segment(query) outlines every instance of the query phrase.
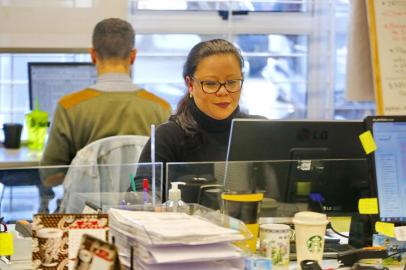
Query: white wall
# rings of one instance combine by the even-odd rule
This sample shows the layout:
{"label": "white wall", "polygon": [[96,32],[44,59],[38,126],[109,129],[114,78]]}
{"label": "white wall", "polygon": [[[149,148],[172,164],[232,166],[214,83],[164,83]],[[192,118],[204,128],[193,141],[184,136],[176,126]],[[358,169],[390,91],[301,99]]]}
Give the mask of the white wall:
{"label": "white wall", "polygon": [[11,51],[11,52],[27,50],[34,51],[70,51],[82,51],[87,48],[91,47],[91,33],[96,23],[102,19],[112,17],[116,17],[124,19],[128,18],[128,0],[37,0],[33,1],[23,0],[4,0],[0,2],[0,51]]}

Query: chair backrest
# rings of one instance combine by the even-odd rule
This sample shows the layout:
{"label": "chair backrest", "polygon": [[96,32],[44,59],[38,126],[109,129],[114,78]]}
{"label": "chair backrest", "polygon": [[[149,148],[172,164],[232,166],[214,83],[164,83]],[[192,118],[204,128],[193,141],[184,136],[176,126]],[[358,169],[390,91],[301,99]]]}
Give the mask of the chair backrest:
{"label": "chair backrest", "polygon": [[105,138],[95,141],[78,151],[69,168],[64,180],[64,195],[59,209],[63,212],[79,212],[83,209],[86,199],[92,199],[93,204],[101,203],[102,198],[100,194],[105,192],[114,193],[125,192],[130,185],[129,175],[134,174],[137,169],[135,165],[130,165],[138,162],[141,153],[144,146],[148,140],[148,137],[137,135],[119,135]]}

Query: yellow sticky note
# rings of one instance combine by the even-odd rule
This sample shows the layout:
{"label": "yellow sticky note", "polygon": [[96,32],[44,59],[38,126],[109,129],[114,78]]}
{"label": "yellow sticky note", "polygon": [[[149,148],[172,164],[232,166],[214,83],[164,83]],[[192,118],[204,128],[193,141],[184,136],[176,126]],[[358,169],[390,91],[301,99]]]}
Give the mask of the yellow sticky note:
{"label": "yellow sticky note", "polygon": [[377,147],[371,132],[369,130],[359,135],[359,138],[366,154],[369,154],[373,152],[377,149]]}
{"label": "yellow sticky note", "polygon": [[6,232],[0,232],[0,256],[2,256],[13,255],[14,251],[13,244],[13,238],[12,233]]}
{"label": "yellow sticky note", "polygon": [[393,223],[380,222],[376,222],[375,225],[375,230],[379,233],[390,237],[394,237],[394,229],[395,227]]}
{"label": "yellow sticky note", "polygon": [[359,213],[362,214],[377,214],[379,213],[378,208],[378,203],[377,198],[363,198],[359,200],[358,205]]}

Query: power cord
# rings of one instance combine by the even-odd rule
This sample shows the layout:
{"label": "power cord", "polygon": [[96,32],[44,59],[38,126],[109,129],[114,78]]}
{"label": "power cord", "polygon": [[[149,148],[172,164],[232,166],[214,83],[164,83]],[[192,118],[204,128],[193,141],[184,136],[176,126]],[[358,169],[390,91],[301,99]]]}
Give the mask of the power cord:
{"label": "power cord", "polygon": [[[392,257],[403,253],[406,252],[406,249],[399,249],[398,251],[389,255],[385,258],[384,259]],[[406,269],[406,263],[405,266],[404,270]]]}
{"label": "power cord", "polygon": [[340,236],[345,238],[349,238],[349,236],[343,234],[334,229],[332,225],[331,226],[331,222],[330,221],[327,225],[327,228],[330,229],[336,234]]}

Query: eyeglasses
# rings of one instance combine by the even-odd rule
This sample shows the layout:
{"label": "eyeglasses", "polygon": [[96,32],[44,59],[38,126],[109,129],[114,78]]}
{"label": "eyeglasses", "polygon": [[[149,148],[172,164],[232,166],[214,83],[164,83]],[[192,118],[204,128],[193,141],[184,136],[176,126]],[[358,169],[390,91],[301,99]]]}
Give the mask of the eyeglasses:
{"label": "eyeglasses", "polygon": [[218,92],[223,85],[227,91],[231,93],[234,93],[239,91],[243,88],[242,87],[244,81],[243,79],[239,79],[227,80],[223,83],[219,82],[220,81],[203,80],[199,80],[193,77],[190,77],[194,80],[200,83],[203,91],[207,94],[214,94]]}

